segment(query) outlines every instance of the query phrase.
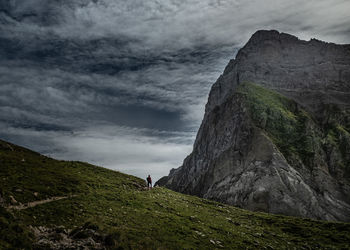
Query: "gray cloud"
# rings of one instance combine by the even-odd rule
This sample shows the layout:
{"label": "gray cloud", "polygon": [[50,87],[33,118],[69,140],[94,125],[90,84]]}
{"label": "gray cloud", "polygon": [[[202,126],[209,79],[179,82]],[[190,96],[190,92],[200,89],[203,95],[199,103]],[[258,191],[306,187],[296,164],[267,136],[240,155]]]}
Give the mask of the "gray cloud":
{"label": "gray cloud", "polygon": [[204,112],[204,107],[211,85],[223,70],[228,61],[257,29],[275,29],[294,34],[304,39],[316,38],[332,42],[345,43],[349,42],[350,2],[343,0],[280,1],[202,0],[152,0],[148,1],[134,0],[123,1],[103,0],[46,1],[42,0],[2,0],[0,4],[0,137],[60,158],[84,160],[143,176],[146,172],[166,174],[170,168],[179,166],[190,149]]}
{"label": "gray cloud", "polygon": [[47,155],[59,159],[84,161],[143,177],[147,174],[151,173],[155,180],[167,174],[170,169],[177,166],[183,160],[183,156],[189,153],[192,149],[193,133],[179,132],[158,131],[147,129],[140,129],[127,127],[113,126],[100,124],[93,127],[83,129],[77,132],[61,131],[39,131],[28,128],[11,128],[3,125],[0,121],[0,134],[1,138],[12,141],[14,140],[24,146],[36,148]]}
{"label": "gray cloud", "polygon": [[[247,1],[189,0],[175,1],[171,0],[157,1],[143,1],[139,0],[119,1],[110,0],[90,1],[50,1],[33,0],[29,1],[8,1],[13,3],[8,12],[15,18],[21,16],[32,16],[30,20],[22,19],[22,26],[15,27],[29,32],[34,31],[40,33],[46,31],[54,32],[64,37],[85,38],[115,37],[126,38],[130,41],[134,42],[135,50],[142,50],[142,48],[151,48],[162,51],[171,50],[175,48],[192,48],[203,44],[216,46],[226,44],[235,44],[242,45],[252,33],[259,29],[273,28],[299,35],[306,39],[316,36],[321,39],[329,40],[335,42],[347,42],[341,34],[331,34],[333,27],[347,29],[346,25],[350,20],[348,13],[350,9],[349,1],[342,0],[314,0],[305,2],[301,0],[293,1]],[[46,20],[51,18],[55,20]]]}

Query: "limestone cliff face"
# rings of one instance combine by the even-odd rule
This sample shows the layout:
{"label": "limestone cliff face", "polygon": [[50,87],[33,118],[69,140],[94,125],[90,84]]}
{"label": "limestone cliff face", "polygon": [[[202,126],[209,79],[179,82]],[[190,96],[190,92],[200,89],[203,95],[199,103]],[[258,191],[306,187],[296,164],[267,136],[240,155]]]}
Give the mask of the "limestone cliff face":
{"label": "limestone cliff face", "polygon": [[230,61],[224,72],[213,86],[209,96],[203,121],[197,135],[193,150],[180,168],[171,170],[169,176],[161,178],[157,183],[178,191],[220,201],[252,210],[320,219],[350,221],[350,46],[330,44],[315,40],[307,42],[290,35],[272,31],[258,31],[238,53],[236,59]]}
{"label": "limestone cliff face", "polygon": [[257,31],[248,42],[238,53],[236,59],[230,61],[223,74],[213,86],[209,98],[206,111],[208,112],[214,107],[222,103],[226,98],[240,82],[251,81],[276,90],[296,100],[307,107],[317,109],[319,103],[335,103],[341,105],[349,105],[348,99],[350,96],[350,45],[338,45],[319,41],[314,39],[310,41],[303,41],[294,36],[276,31]]}

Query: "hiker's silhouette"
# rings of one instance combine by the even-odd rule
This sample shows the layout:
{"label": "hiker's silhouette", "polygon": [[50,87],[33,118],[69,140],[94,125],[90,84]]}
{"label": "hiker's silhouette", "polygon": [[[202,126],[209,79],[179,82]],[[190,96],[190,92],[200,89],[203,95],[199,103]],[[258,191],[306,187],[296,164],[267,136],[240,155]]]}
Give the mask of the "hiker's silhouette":
{"label": "hiker's silhouette", "polygon": [[147,185],[149,189],[152,188],[152,180],[150,175],[148,175],[147,179],[146,177],[147,183]]}

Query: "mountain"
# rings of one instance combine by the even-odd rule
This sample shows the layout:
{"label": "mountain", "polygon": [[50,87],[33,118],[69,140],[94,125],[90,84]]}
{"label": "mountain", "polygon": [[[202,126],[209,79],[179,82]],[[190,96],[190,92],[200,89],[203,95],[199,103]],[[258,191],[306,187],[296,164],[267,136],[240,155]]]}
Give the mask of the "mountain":
{"label": "mountain", "polygon": [[0,249],[212,249],[216,248],[235,249],[250,248],[287,249],[291,247],[311,249],[350,248],[350,224],[318,221],[252,212],[216,202],[182,194],[160,187],[147,190],[144,180],[104,168],[81,162],[59,161],[7,142],[0,140]]}
{"label": "mountain", "polygon": [[201,126],[198,132],[192,153],[186,158],[180,168],[171,170],[169,175],[159,180],[158,184],[183,193],[194,195],[257,211],[327,220],[350,221],[350,58],[350,45],[337,45],[316,40],[304,41],[294,36],[276,31],[257,31],[238,53],[235,59],[230,61],[223,73],[212,87]]}

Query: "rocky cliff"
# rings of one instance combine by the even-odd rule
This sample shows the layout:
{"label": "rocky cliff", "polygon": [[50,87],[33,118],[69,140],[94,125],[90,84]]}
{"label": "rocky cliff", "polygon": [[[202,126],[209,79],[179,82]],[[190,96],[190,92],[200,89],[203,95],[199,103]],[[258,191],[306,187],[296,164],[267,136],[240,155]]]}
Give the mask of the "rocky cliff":
{"label": "rocky cliff", "polygon": [[257,31],[238,53],[235,59],[230,61],[224,72],[213,86],[210,92],[205,114],[191,154],[186,158],[180,168],[171,170],[169,176],[161,178],[157,183],[177,191],[223,202],[251,210],[328,220],[350,221],[350,45],[338,45],[315,40],[303,41],[294,36],[274,31]]}

